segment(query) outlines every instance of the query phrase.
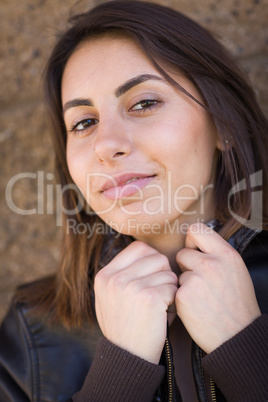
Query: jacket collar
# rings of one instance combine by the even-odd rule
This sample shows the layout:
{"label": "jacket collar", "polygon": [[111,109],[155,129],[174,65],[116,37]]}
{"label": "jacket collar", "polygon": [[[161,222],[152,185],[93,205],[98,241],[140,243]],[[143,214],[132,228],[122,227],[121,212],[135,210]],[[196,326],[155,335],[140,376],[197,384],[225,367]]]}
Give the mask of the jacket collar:
{"label": "jacket collar", "polygon": [[[248,245],[253,239],[257,234],[261,232],[261,229],[257,229],[251,228],[244,226],[242,226],[239,230],[232,235],[228,240],[228,243],[240,254],[242,254]],[[217,232],[219,231],[222,226],[221,222],[217,219],[214,219],[206,223],[207,225]]]}

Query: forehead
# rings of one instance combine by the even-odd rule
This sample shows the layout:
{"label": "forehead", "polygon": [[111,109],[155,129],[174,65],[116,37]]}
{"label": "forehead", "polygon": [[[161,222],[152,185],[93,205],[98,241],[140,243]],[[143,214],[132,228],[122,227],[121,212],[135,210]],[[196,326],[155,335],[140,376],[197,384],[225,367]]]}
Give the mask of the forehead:
{"label": "forehead", "polygon": [[84,57],[89,56],[90,52],[90,58],[94,61],[99,57],[103,60],[115,53],[116,53],[119,58],[121,53],[126,53],[130,54],[132,53],[136,56],[138,55],[148,61],[146,56],[136,41],[128,36],[123,34],[111,32],[112,33],[106,33],[100,36],[87,39],[83,40],[76,48],[70,58],[67,64],[68,64],[78,57]]}
{"label": "forehead", "polygon": [[128,79],[135,75],[153,72],[160,76],[160,75],[138,45],[132,39],[124,37],[110,36],[106,35],[100,38],[91,39],[80,44],[71,56],[66,65],[62,80],[62,94],[64,98],[66,92],[72,91],[90,83],[92,87],[98,85],[100,90],[102,87],[102,83],[113,85],[115,87],[123,81]]}

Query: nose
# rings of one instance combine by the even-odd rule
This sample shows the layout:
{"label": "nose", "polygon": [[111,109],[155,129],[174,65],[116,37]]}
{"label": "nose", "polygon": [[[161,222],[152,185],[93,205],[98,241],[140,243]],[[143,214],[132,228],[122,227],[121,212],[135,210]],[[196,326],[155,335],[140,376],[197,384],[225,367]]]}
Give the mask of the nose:
{"label": "nose", "polygon": [[98,127],[98,131],[96,137],[95,136],[94,151],[96,156],[100,162],[113,163],[120,159],[124,158],[130,154],[132,150],[132,145],[129,137],[125,129],[118,124],[111,124],[103,122],[104,123],[99,122]]}

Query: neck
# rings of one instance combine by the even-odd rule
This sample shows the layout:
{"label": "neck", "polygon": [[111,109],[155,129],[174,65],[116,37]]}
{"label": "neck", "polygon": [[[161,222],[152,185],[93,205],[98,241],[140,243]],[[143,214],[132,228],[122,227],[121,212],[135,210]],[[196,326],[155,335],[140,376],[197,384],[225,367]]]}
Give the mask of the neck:
{"label": "neck", "polygon": [[156,234],[147,235],[143,238],[142,236],[137,236],[136,239],[144,242],[168,257],[171,267],[174,272],[178,274],[179,272],[179,268],[176,262],[176,255],[181,249],[185,247],[185,242],[188,226],[189,228],[190,224],[196,222],[196,219],[188,223],[185,222],[183,223],[178,219],[174,221],[170,221],[166,222],[160,233]]}
{"label": "neck", "polygon": [[172,270],[179,275],[180,271],[176,261],[176,255],[179,251],[185,247],[185,242],[188,228],[192,224],[199,221],[205,223],[215,218],[214,211],[214,204],[210,204],[210,208],[206,208],[206,210],[211,212],[203,215],[199,217],[195,215],[182,215],[178,218],[172,221],[166,220],[158,234],[152,234],[144,236],[137,236],[136,239],[144,242],[154,248],[162,254],[166,255],[168,257]]}

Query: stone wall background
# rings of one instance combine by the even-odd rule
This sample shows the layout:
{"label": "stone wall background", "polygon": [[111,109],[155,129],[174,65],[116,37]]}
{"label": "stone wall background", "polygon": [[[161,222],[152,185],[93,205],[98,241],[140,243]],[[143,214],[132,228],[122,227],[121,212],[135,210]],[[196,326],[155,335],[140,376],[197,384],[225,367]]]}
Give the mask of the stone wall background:
{"label": "stone wall background", "polygon": [[[43,276],[55,271],[59,257],[61,230],[57,227],[55,214],[48,214],[46,209],[54,207],[46,202],[48,188],[53,189],[53,154],[42,99],[42,89],[41,80],[42,72],[58,31],[64,28],[71,9],[82,11],[99,1],[80,1],[76,4],[73,0],[0,0],[1,21],[0,26],[0,158],[0,189],[1,193],[0,212],[0,322],[6,312],[14,290],[17,285]],[[267,93],[268,71],[268,0],[205,0],[201,1],[191,0],[158,0],[159,3],[173,7],[185,13],[209,29],[229,48],[248,75],[255,89],[264,111],[268,116],[268,97]],[[27,171],[33,175],[27,179],[21,179],[13,186],[13,200],[17,207],[25,209],[41,208],[43,202],[45,206],[44,214],[20,215],[11,210],[6,202],[5,191],[7,185],[14,176]],[[37,198],[37,188],[43,183],[45,191],[43,199]]]}

